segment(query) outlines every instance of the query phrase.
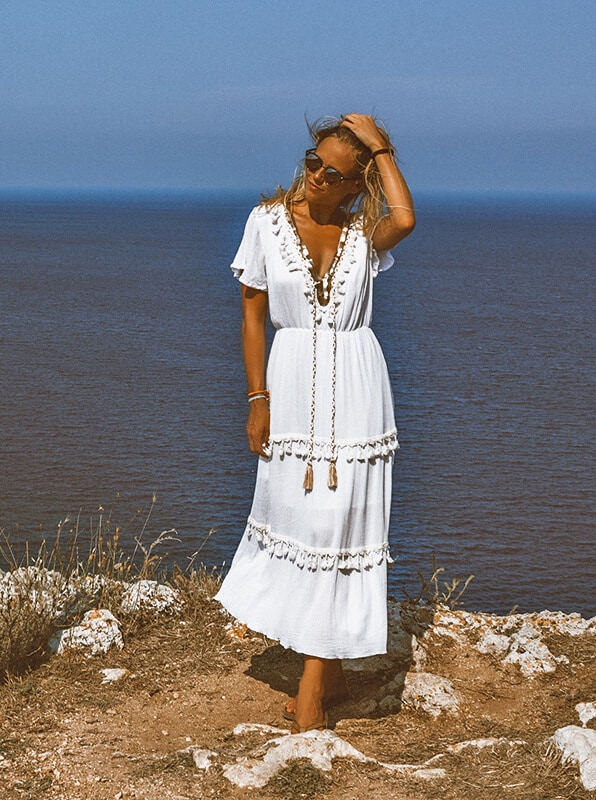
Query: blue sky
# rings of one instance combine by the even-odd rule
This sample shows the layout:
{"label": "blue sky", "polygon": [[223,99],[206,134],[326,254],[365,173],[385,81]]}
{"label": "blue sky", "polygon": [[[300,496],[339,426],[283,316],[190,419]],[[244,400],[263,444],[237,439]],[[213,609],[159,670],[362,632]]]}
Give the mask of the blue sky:
{"label": "blue sky", "polygon": [[592,0],[374,0],[303,0],[299,3],[268,0],[159,0],[3,0],[0,24],[0,187],[270,188],[289,181],[307,142],[304,118],[355,111],[377,114],[390,129],[412,188],[427,191],[486,191],[595,192],[596,86],[596,3]]}

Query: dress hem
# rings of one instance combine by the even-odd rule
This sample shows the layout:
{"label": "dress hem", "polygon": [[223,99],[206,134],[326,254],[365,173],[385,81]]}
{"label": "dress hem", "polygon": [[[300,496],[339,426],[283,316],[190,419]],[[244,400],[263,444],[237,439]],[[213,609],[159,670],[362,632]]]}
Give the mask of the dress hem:
{"label": "dress hem", "polygon": [[364,658],[380,655],[384,655],[388,652],[387,648],[371,647],[359,652],[350,651],[341,649],[333,650],[327,650],[316,646],[304,648],[298,642],[294,642],[289,638],[274,632],[265,630],[266,625],[252,624],[244,614],[237,615],[230,607],[234,603],[228,603],[228,599],[224,602],[219,597],[219,593],[213,597],[230,615],[240,623],[247,626],[250,630],[261,634],[274,641],[278,642],[281,646],[294,652],[319,658],[348,660]]}

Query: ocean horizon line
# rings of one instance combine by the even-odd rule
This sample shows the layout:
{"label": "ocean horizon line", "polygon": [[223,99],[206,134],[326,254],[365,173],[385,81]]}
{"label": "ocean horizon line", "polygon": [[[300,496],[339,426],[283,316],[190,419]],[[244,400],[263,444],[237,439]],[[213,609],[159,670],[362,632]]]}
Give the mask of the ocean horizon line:
{"label": "ocean horizon line", "polygon": [[[0,187],[0,203],[38,203],[119,204],[128,205],[135,204],[160,206],[173,204],[208,205],[225,208],[247,208],[259,202],[263,194],[273,193],[271,189],[232,188],[228,187],[213,188],[129,187],[82,186],[78,187],[15,187]],[[419,190],[414,193],[416,208],[420,213],[427,209],[436,212],[458,209],[467,210],[495,209],[506,212],[510,207],[523,208],[536,213],[550,213],[556,211],[564,216],[577,212],[584,214],[593,212],[596,207],[596,193],[584,192],[501,190]]]}

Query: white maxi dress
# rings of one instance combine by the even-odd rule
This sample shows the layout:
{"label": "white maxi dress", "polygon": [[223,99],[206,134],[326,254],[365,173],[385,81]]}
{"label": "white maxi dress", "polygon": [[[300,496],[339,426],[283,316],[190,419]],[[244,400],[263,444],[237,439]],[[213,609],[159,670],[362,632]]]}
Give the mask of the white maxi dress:
{"label": "white maxi dress", "polygon": [[[294,651],[323,658],[356,658],[387,652],[387,566],[390,561],[388,538],[393,456],[398,446],[390,381],[381,348],[370,327],[374,276],[394,263],[390,253],[376,253],[357,220],[351,223],[336,269],[328,305],[319,306],[304,249],[285,208],[280,204],[269,207],[256,207],[251,213],[231,269],[243,284],[268,292],[269,314],[276,330],[267,366],[267,387],[270,393],[270,458],[259,458],[255,492],[248,523],[228,573],[216,597],[235,618]],[[312,491],[303,489],[306,461],[312,454],[314,479]],[[328,488],[329,460],[336,457],[337,489]],[[314,388],[314,431],[310,428]],[[334,438],[330,434],[334,407]]]}

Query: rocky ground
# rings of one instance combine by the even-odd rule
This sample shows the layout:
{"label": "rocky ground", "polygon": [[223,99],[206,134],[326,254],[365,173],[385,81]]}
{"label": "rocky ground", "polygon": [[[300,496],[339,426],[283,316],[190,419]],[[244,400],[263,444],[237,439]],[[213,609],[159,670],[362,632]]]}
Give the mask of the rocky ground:
{"label": "rocky ground", "polygon": [[[117,642],[106,652],[88,657],[90,643],[80,631],[68,636],[84,650],[66,646],[35,669],[0,685],[0,797],[4,800],[178,800],[196,798],[323,798],[347,800],[489,800],[583,800],[596,788],[596,668],[595,663],[596,621],[558,614],[492,616],[438,608],[391,605],[390,650],[388,656],[344,663],[353,698],[330,712],[330,730],[290,736],[281,714],[282,704],[296,689],[301,663],[296,655],[232,622],[206,595],[175,613],[137,616],[134,624],[121,624],[124,646]],[[573,741],[572,757],[564,764],[553,734],[573,725],[558,738]]]}

